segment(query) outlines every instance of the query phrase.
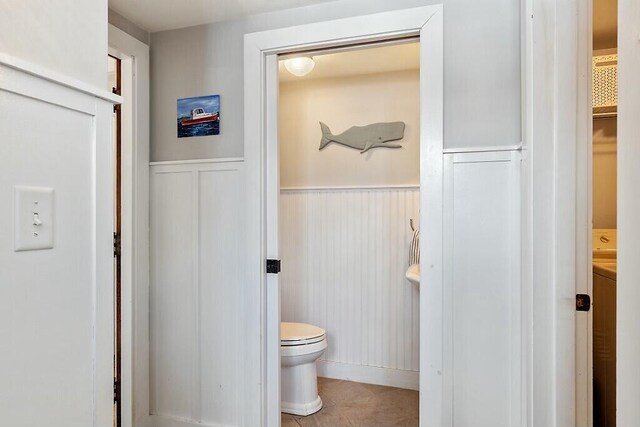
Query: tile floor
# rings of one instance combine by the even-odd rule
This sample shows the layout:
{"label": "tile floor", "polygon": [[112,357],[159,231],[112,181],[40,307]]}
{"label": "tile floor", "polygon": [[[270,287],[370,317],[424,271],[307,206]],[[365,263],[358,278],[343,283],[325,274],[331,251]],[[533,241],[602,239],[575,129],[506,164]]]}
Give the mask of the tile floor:
{"label": "tile floor", "polygon": [[323,401],[323,408],[315,414],[305,417],[282,414],[282,427],[316,426],[337,427],[415,427],[419,426],[418,417],[419,396],[417,391],[324,378],[318,378],[319,394]]}

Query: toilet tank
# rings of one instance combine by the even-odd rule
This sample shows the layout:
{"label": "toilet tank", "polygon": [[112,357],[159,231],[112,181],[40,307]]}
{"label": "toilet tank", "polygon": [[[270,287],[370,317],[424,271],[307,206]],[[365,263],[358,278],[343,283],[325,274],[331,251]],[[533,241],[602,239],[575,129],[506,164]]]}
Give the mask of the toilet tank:
{"label": "toilet tank", "polygon": [[592,229],[592,243],[593,259],[598,258],[617,259],[617,229]]}

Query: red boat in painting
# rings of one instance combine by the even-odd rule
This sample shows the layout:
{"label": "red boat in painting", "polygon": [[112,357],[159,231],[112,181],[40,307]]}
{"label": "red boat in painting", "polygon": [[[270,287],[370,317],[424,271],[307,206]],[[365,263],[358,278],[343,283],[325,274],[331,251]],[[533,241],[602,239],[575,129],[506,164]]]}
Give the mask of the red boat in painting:
{"label": "red boat in painting", "polygon": [[204,123],[218,121],[219,117],[219,113],[208,113],[202,108],[194,108],[191,112],[191,119],[186,119],[180,122],[181,126],[186,126]]}

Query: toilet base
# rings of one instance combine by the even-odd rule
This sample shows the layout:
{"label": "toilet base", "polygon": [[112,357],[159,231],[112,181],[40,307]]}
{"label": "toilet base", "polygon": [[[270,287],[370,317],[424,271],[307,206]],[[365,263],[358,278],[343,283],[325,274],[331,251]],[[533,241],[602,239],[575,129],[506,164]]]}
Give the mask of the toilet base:
{"label": "toilet base", "polygon": [[281,346],[281,411],[289,414],[305,416],[318,412],[322,408],[323,404],[318,392],[316,360],[320,357],[327,347],[326,338],[316,343],[294,346]]}
{"label": "toilet base", "polygon": [[294,415],[305,416],[311,415],[319,411],[323,407],[323,403],[319,395],[315,400],[309,403],[301,404],[297,403],[293,403],[282,401],[281,404],[281,411],[285,413]]}

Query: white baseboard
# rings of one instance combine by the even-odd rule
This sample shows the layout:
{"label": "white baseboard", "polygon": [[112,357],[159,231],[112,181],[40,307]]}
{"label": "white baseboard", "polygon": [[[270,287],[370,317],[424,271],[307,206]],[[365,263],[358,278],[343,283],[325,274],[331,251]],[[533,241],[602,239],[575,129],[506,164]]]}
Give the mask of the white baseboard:
{"label": "white baseboard", "polygon": [[183,419],[182,418],[165,415],[150,415],[147,420],[145,426],[148,427],[230,427],[219,424],[204,423],[196,421]]}
{"label": "white baseboard", "polygon": [[342,363],[322,360],[317,361],[318,376],[322,377],[352,381],[364,383],[381,385],[415,390],[419,390],[419,371],[411,371]]}

